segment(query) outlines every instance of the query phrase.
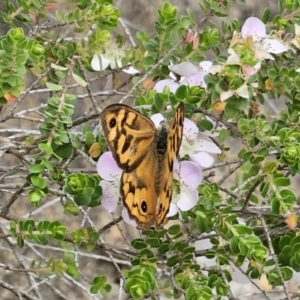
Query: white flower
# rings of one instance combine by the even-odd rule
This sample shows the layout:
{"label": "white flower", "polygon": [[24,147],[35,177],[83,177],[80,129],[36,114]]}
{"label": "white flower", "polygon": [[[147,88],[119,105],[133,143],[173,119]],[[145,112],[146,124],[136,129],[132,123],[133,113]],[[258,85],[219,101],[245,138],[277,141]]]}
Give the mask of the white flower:
{"label": "white flower", "polygon": [[197,136],[199,135],[199,130],[195,123],[189,119],[185,118],[184,123],[183,138],[179,154],[181,158],[187,155],[191,158],[192,162],[193,161],[201,167],[210,167],[214,162],[214,158],[208,153],[215,154],[219,154],[223,152],[212,142],[201,139]]}
{"label": "white flower", "polygon": [[116,67],[120,68],[122,67],[122,63],[120,59],[110,58],[103,54],[100,55],[94,54],[93,58],[91,62],[91,67],[96,71],[102,71],[109,67],[110,65],[111,69],[116,69]]}
{"label": "white flower", "polygon": [[[204,80],[204,78],[208,73],[209,68],[212,66],[212,62],[208,61],[202,61],[197,68],[193,63],[189,62],[184,62],[170,66],[169,69],[173,72],[181,76],[181,79],[179,83],[171,79],[166,79],[158,81],[154,87],[157,92],[163,92],[164,88],[168,86],[171,92],[175,93],[177,89],[180,85],[187,85],[191,87],[194,86],[200,86],[206,89],[207,86]],[[172,74],[169,76],[173,77]]]}
{"label": "white flower", "polygon": [[[110,46],[105,49],[105,53],[100,55],[94,54],[91,62],[91,66],[93,70],[98,71],[102,71],[106,69],[110,66],[111,70],[123,68],[122,59],[126,57],[128,51],[125,46],[121,47],[113,43]],[[122,71],[129,74],[137,74],[140,72],[131,66],[127,67],[129,68],[124,68]]]}
{"label": "white flower", "polygon": [[[101,71],[105,70],[109,65],[111,69],[122,68],[122,63],[120,59],[115,60],[107,58],[106,55],[102,54],[100,55],[94,54],[93,58],[91,62],[91,66],[93,70],[97,71]],[[129,68],[123,68],[122,71],[128,74],[139,74],[140,72],[131,66],[127,67]]]}
{"label": "white flower", "polygon": [[159,93],[163,92],[165,87],[169,87],[170,91],[174,94],[179,86],[179,84],[178,83],[171,79],[164,79],[159,81],[155,84],[154,89],[155,90]]}
{"label": "white flower", "polygon": [[120,177],[123,171],[119,168],[114,159],[111,152],[104,152],[100,157],[97,163],[97,171],[100,176],[103,180],[100,181],[100,185],[102,188],[102,196],[101,203],[106,210],[111,213],[116,209],[120,193],[119,194],[120,182]]}
{"label": "white flower", "polygon": [[300,26],[297,24],[295,24],[295,37],[291,42],[295,47],[296,45],[296,48],[300,49]]}
{"label": "white flower", "polygon": [[174,165],[174,178],[178,180],[180,189],[179,193],[173,191],[172,203],[171,201],[169,212],[166,217],[170,217],[178,213],[179,210],[183,211],[187,211],[192,209],[196,205],[198,201],[198,192],[197,188],[203,179],[203,174],[201,169],[198,165],[193,162],[189,161],[184,161],[180,162],[176,161]]}
{"label": "white flower", "polygon": [[253,40],[257,49],[256,52],[256,57],[259,58],[274,59],[273,56],[268,54],[269,53],[276,54],[280,54],[289,50],[291,48],[285,45],[277,39],[271,38],[267,38],[266,27],[264,23],[260,19],[253,17],[249,17],[245,22],[241,31],[243,39],[247,39],[247,37],[252,37]]}

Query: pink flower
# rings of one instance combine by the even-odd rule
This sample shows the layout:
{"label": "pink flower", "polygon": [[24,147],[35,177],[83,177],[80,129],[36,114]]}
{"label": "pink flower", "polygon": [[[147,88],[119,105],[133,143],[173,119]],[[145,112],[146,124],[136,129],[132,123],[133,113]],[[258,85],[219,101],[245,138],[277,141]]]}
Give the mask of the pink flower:
{"label": "pink flower", "polygon": [[199,138],[199,130],[195,123],[189,119],[185,118],[184,123],[183,138],[180,150],[180,157],[187,155],[191,158],[191,160],[201,167],[207,167],[211,166],[214,162],[214,158],[209,154],[219,154],[223,152],[213,143],[209,141]]}
{"label": "pink flower", "polygon": [[[154,87],[157,92],[163,92],[164,88],[168,86],[172,93],[175,93],[177,89],[180,85],[196,86],[200,86],[206,89],[207,86],[204,80],[205,75],[207,75],[209,69],[212,65],[212,62],[208,61],[203,61],[197,66],[190,62],[184,62],[174,65],[170,66],[169,68],[172,72],[177,74],[181,76],[181,79],[179,83],[171,79],[166,79],[158,81]],[[174,77],[171,74],[170,77]]]}
{"label": "pink flower", "polygon": [[275,59],[270,55],[268,53],[276,54],[280,54],[289,50],[291,48],[285,45],[280,41],[276,38],[268,38],[266,32],[266,27],[264,23],[259,19],[254,17],[249,17],[245,22],[242,28],[241,32],[243,40],[248,38],[248,36],[252,38],[255,44],[256,48],[256,57],[258,58]]}
{"label": "pink flower", "polygon": [[184,161],[180,162],[176,161],[174,165],[174,178],[178,180],[179,184],[180,190],[179,192],[173,191],[172,203],[170,204],[170,208],[167,217],[170,217],[178,213],[179,210],[183,211],[187,211],[193,208],[197,204],[198,200],[198,192],[197,188],[203,179],[203,174],[201,169],[198,165],[193,162],[189,161]]}
{"label": "pink flower", "polygon": [[248,79],[255,74],[256,74],[261,67],[263,61],[266,59],[274,60],[273,54],[280,54],[287,51],[291,48],[282,43],[275,34],[270,36],[267,35],[267,30],[265,25],[259,18],[251,17],[245,21],[240,34],[235,32],[232,39],[230,47],[228,50],[229,55],[226,61],[223,65],[214,65],[209,69],[210,73],[215,74],[219,73],[224,74],[230,70],[230,65],[239,65],[242,74],[240,76],[242,80],[240,86],[229,87],[229,89],[221,92],[220,96],[221,103],[234,95],[247,99],[249,98],[248,86],[256,87],[258,83],[254,82],[249,83]]}
{"label": "pink flower", "polygon": [[100,181],[100,185],[102,188],[102,197],[101,202],[103,206],[107,211],[111,213],[116,209],[120,193],[119,194],[120,182],[120,178],[122,171],[118,166],[113,157],[111,152],[104,152],[100,157],[97,163],[97,171],[99,175],[103,180]]}
{"label": "pink flower", "polygon": [[155,84],[154,89],[155,90],[159,93],[162,93],[164,91],[165,87],[169,87],[170,91],[170,92],[175,93],[179,85],[178,83],[171,79],[164,79],[159,81]]}

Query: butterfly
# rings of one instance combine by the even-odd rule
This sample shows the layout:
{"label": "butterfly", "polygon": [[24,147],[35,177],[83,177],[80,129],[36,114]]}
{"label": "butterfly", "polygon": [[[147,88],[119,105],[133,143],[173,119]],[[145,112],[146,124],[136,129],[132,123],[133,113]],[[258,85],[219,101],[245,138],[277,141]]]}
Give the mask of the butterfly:
{"label": "butterfly", "polygon": [[157,130],[151,119],[148,118],[132,108],[123,104],[114,104],[107,107],[103,110],[100,117],[103,130],[108,146],[117,164],[123,171],[120,182],[120,192],[123,204],[127,208],[130,218],[136,220],[139,227],[146,228],[154,227],[158,229],[166,223],[166,215],[168,214],[172,198],[173,168],[174,161],[178,156],[183,134],[184,112],[184,106],[181,102],[178,107],[173,118],[168,125],[165,121]]}

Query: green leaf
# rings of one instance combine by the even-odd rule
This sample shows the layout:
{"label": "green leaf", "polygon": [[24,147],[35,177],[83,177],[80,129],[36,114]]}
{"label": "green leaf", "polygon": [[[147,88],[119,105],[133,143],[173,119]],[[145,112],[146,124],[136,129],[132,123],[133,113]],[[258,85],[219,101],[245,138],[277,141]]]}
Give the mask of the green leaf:
{"label": "green leaf", "polygon": [[230,264],[229,260],[225,257],[221,255],[220,254],[217,258],[219,261],[221,265],[230,265]]}
{"label": "green leaf", "polygon": [[168,230],[168,233],[171,235],[178,235],[176,234],[180,233],[181,230],[179,225],[177,223],[176,225],[172,225]]}
{"label": "green leaf", "polygon": [[262,16],[262,22],[265,24],[267,24],[269,20],[270,16],[270,7],[269,9],[268,7],[264,9]]}
{"label": "green leaf", "polygon": [[161,240],[157,238],[149,238],[145,241],[152,247],[155,247],[156,248],[160,246],[161,244]]}
{"label": "green leaf", "polygon": [[293,272],[292,269],[291,269],[288,267],[281,267],[280,269],[283,276],[283,279],[286,281],[290,280],[293,276]]}
{"label": "green leaf", "polygon": [[17,240],[18,247],[22,248],[24,245],[24,240],[20,235],[19,237],[18,235]]}
{"label": "green leaf", "polygon": [[190,246],[185,248],[184,248],[182,252],[184,253],[182,254],[193,254],[195,250],[195,247],[194,246]]}
{"label": "green leaf", "polygon": [[233,226],[236,231],[240,234],[252,234],[252,229],[249,228],[249,227],[242,225],[235,225]]}
{"label": "green leaf", "polygon": [[32,201],[32,204],[36,206],[39,205],[40,201],[42,197],[42,196],[39,190],[34,190],[32,191],[28,194],[28,198],[31,203]]}
{"label": "green leaf", "polygon": [[157,249],[160,254],[164,254],[168,252],[170,249],[170,244],[166,242],[164,243],[163,243],[157,248],[159,249]]}
{"label": "green leaf", "polygon": [[48,82],[46,82],[46,84],[47,88],[53,91],[60,91],[64,88],[62,86],[52,83]]}
{"label": "green leaf", "polygon": [[238,245],[239,241],[238,237],[233,237],[232,239],[231,237],[230,244],[230,248],[233,253],[238,254],[239,252],[239,247]]}
{"label": "green leaf", "polygon": [[74,200],[75,202],[78,206],[89,205],[89,204],[91,200],[91,194],[93,193],[94,189],[90,187],[87,187],[83,189],[82,193],[79,194],[74,196]]}
{"label": "green leaf", "polygon": [[166,265],[170,267],[174,266],[175,265],[179,262],[179,255],[176,254],[172,256],[167,259]]}
{"label": "green leaf", "polygon": [[85,141],[88,147],[89,147],[93,144],[95,139],[94,136],[91,131],[87,131],[84,135],[85,137]]}
{"label": "green leaf", "polygon": [[195,24],[196,22],[196,20],[193,10],[191,10],[188,6],[187,9],[187,13],[192,23]]}
{"label": "green leaf", "polygon": [[86,87],[88,84],[83,78],[76,74],[72,72],[72,76],[75,81],[81,86]]}
{"label": "green leaf", "polygon": [[292,239],[292,237],[288,235],[284,235],[286,236],[282,236],[280,237],[279,246],[279,247],[281,251],[284,247],[289,245]]}
{"label": "green leaf", "polygon": [[68,68],[54,64],[55,63],[51,63],[50,67],[51,65],[51,69],[52,68],[56,70],[64,71],[68,70]]}
{"label": "green leaf", "polygon": [[248,172],[248,176],[251,177],[256,176],[259,172],[259,166],[257,165],[251,165],[251,166]]}
{"label": "green leaf", "polygon": [[195,224],[198,230],[203,233],[207,231],[206,230],[207,225],[206,220],[201,217],[202,216],[197,216],[195,220]]}
{"label": "green leaf", "polygon": [[49,155],[53,154],[53,150],[50,145],[49,145],[45,143],[40,143],[39,142],[38,147],[47,154]]}
{"label": "green leaf", "polygon": [[142,240],[140,239],[136,239],[132,241],[131,244],[134,249],[140,250],[146,248],[147,248],[147,244]]}
{"label": "green leaf", "polygon": [[251,234],[253,235],[251,235],[244,237],[244,240],[247,244],[252,245],[260,245],[261,243],[260,238],[255,235]]}
{"label": "green leaf", "polygon": [[289,186],[291,183],[289,178],[283,177],[279,177],[281,178],[277,178],[273,179],[273,184],[277,186]]}
{"label": "green leaf", "polygon": [[228,131],[225,129],[221,129],[219,135],[219,137],[220,141],[225,142],[223,141],[227,140],[228,135]]}
{"label": "green leaf", "polygon": [[82,129],[82,131],[84,135],[88,132],[92,132],[91,126],[88,124],[83,124]]}
{"label": "green leaf", "polygon": [[188,93],[188,89],[186,85],[180,85],[177,89],[175,93],[175,98],[181,100],[187,99],[186,98]]}
{"label": "green leaf", "polygon": [[42,159],[42,162],[47,169],[51,171],[54,171],[54,168],[50,161],[45,157]]}
{"label": "green leaf", "polygon": [[272,198],[271,203],[271,210],[273,214],[279,214],[280,210],[280,203],[277,198]]}
{"label": "green leaf", "polygon": [[157,110],[160,111],[163,109],[164,102],[163,101],[161,97],[160,98],[160,94],[156,93],[154,95],[154,104]]}
{"label": "green leaf", "polygon": [[199,125],[200,131],[201,129],[203,130],[207,130],[209,131],[213,129],[213,125],[209,120],[205,119],[202,119],[198,122],[196,123]]}
{"label": "green leaf", "polygon": [[30,181],[31,179],[32,184],[39,188],[40,189],[44,189],[47,185],[45,180],[41,177],[37,175],[33,175],[35,176],[31,176]]}
{"label": "green leaf", "polygon": [[28,168],[29,172],[32,173],[37,174],[41,173],[45,170],[45,166],[42,164],[32,164],[34,165],[30,165]]}

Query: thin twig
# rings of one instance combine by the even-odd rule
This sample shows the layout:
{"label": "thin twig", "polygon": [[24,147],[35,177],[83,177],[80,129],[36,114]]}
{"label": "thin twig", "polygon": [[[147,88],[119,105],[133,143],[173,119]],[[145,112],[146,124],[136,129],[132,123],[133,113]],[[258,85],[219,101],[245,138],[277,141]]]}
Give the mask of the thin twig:
{"label": "thin twig", "polygon": [[29,182],[25,182],[14,194],[9,200],[7,204],[0,210],[0,217],[5,217],[8,213],[11,206],[17,199],[19,195],[23,192],[25,188],[29,186],[30,184]]}
{"label": "thin twig", "polygon": [[266,238],[268,245],[269,250],[275,265],[275,267],[277,271],[283,287],[284,292],[288,300],[290,300],[291,299],[286,286],[285,283],[277,258],[275,254],[273,246],[268,230],[264,217],[260,216],[259,216],[263,229],[265,233]]}

